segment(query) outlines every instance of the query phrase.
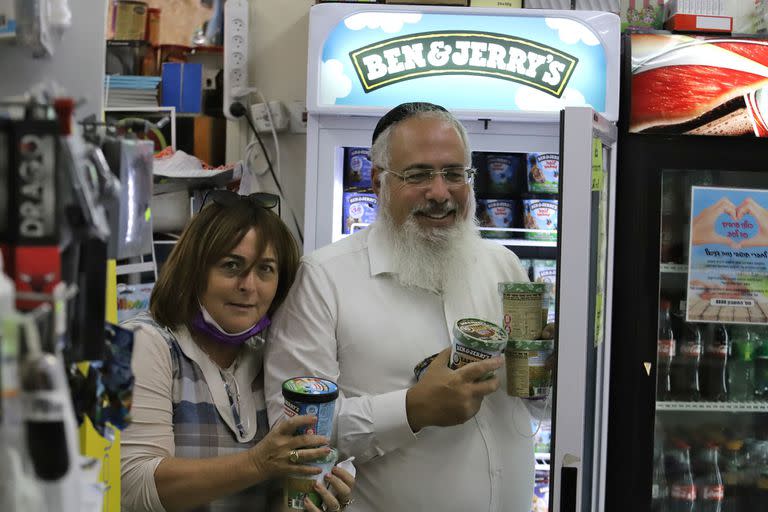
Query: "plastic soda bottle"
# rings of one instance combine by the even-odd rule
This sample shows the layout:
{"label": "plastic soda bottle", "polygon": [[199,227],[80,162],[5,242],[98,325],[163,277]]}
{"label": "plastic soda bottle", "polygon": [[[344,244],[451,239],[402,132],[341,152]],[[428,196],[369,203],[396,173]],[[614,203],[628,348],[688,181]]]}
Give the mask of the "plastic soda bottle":
{"label": "plastic soda bottle", "polygon": [[678,351],[677,355],[673,358],[671,376],[672,395],[676,400],[687,401],[695,401],[700,399],[699,371],[702,349],[701,334],[697,324],[685,322],[683,326],[682,333],[677,347]]}
{"label": "plastic soda bottle", "polygon": [[704,345],[704,352],[702,356],[700,372],[701,376],[701,395],[704,400],[717,401],[724,401],[728,399],[727,380],[727,365],[731,348],[731,344],[728,332],[723,324],[709,324],[705,329],[706,335],[706,341]]}
{"label": "plastic soda bottle", "polygon": [[662,299],[659,315],[657,355],[657,400],[665,401],[671,399],[671,364],[676,352],[676,343],[670,315],[670,302],[666,299]]}
{"label": "plastic soda bottle", "polygon": [[690,451],[690,446],[683,441],[679,440],[675,442],[675,447],[671,455],[672,469],[670,476],[670,491],[669,508],[670,512],[694,512],[696,504],[697,489],[694,483],[691,470]]}
{"label": "plastic soda bottle", "polygon": [[725,496],[723,483],[719,466],[719,450],[716,444],[708,444],[704,453],[703,468],[704,471],[699,480],[698,490],[699,506],[696,512],[722,512],[723,502]]}
{"label": "plastic soda bottle", "polygon": [[745,326],[737,326],[731,329],[732,348],[730,357],[727,364],[728,374],[728,398],[732,401],[747,401],[753,399],[755,394],[754,383],[754,375],[755,365],[754,361],[755,337],[750,329]]}

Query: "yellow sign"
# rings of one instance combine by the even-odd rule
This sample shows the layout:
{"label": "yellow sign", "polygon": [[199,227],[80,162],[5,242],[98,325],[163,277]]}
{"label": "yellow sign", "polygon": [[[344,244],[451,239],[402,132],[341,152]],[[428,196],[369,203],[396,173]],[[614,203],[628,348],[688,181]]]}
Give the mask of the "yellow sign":
{"label": "yellow sign", "polygon": [[597,137],[594,137],[592,145],[592,191],[601,191],[603,187],[603,153],[601,140]]}

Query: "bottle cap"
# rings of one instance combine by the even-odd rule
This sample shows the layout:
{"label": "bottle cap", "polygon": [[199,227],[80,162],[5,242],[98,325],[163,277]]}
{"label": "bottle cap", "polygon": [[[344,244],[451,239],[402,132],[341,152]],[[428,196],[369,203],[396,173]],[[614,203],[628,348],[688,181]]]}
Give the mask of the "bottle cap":
{"label": "bottle cap", "polygon": [[744,444],[742,440],[731,440],[727,442],[726,443],[726,448],[730,451],[737,451],[742,449],[743,445]]}

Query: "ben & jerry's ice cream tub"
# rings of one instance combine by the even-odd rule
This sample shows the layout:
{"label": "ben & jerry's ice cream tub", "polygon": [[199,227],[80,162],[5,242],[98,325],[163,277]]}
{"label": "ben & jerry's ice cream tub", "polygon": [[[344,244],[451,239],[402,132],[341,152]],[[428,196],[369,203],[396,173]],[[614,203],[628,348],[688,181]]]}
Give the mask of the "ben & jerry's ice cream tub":
{"label": "ben & jerry's ice cream tub", "polygon": [[338,453],[335,448],[331,448],[331,452],[325,457],[312,461],[302,462],[303,465],[315,466],[321,468],[322,473],[314,475],[292,475],[285,478],[283,482],[284,491],[284,501],[288,510],[305,510],[304,498],[308,497],[312,503],[319,507],[323,504],[320,496],[314,489],[314,485],[316,481],[323,483],[325,475],[331,472],[338,459]]}
{"label": "ben & jerry's ice cream tub", "polygon": [[528,191],[534,193],[550,193],[554,194],[558,193],[559,175],[559,155],[555,153],[529,153],[527,159]]}
{"label": "ben & jerry's ice cream tub", "polygon": [[552,384],[551,370],[546,365],[547,360],[554,350],[554,340],[510,340],[507,345],[505,353],[507,380],[507,393],[511,396],[530,399],[544,399],[549,395]]}
{"label": "ben & jerry's ice cream tub", "polygon": [[282,382],[282,393],[284,400],[284,414],[289,418],[298,415],[312,415],[317,416],[317,422],[315,427],[310,426],[301,428],[296,431],[296,435],[307,434],[311,435],[315,434],[331,438],[333,417],[335,402],[339,394],[337,384],[329,380],[313,377],[296,377]]}
{"label": "ben & jerry's ice cream tub", "polygon": [[372,166],[369,155],[369,149],[361,147],[351,147],[346,149],[345,174],[345,187],[371,188],[372,184],[371,178],[372,170]]}
{"label": "ben & jerry's ice cream tub", "polygon": [[353,233],[360,228],[365,226],[355,226],[359,224],[369,225],[375,221],[377,213],[377,197],[374,193],[354,190],[344,191],[342,198],[342,234],[348,234]]}
{"label": "ben & jerry's ice cream tub", "polygon": [[503,327],[510,339],[537,339],[541,334],[546,316],[547,305],[544,298],[548,286],[544,283],[514,282],[503,282],[498,284],[498,289],[501,296],[503,317],[502,322]]}
{"label": "ben & jerry's ice cream tub", "polygon": [[549,198],[530,197],[523,200],[523,227],[526,229],[541,230],[545,230],[550,232],[525,232],[524,237],[529,240],[552,241],[557,240],[558,205],[558,200]]}
{"label": "ben & jerry's ice cream tub", "polygon": [[[499,326],[487,321],[474,318],[459,319],[454,326],[451,355],[449,367],[453,369],[457,369],[472,362],[485,360],[502,354],[507,342],[507,333]],[[491,377],[492,373],[486,376]]]}
{"label": "ben & jerry's ice cream tub", "polygon": [[520,193],[519,185],[522,181],[522,174],[524,167],[524,161],[520,155],[512,154],[489,154],[486,159],[489,181],[489,191],[501,193]]}

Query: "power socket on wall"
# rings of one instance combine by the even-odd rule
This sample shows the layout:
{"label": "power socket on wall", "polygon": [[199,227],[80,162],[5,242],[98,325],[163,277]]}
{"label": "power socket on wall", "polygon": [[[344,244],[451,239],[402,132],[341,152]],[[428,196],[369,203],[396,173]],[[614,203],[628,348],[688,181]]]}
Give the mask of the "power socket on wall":
{"label": "power socket on wall", "polygon": [[227,0],[224,4],[224,53],[223,112],[226,117],[233,120],[237,119],[229,111],[232,103],[241,99],[247,95],[248,79],[248,56],[249,7],[247,0]]}

